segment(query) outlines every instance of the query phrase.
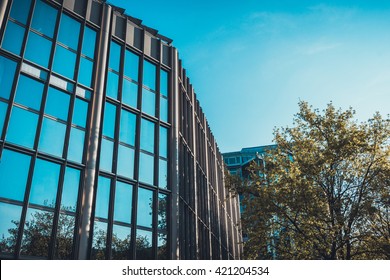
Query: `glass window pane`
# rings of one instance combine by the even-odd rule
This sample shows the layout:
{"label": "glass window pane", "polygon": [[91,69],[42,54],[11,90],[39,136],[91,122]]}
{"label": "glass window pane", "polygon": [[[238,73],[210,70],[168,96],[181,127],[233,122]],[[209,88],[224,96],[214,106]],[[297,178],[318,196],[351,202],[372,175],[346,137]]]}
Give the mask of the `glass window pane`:
{"label": "glass window pane", "polygon": [[147,154],[141,152],[140,155],[139,174],[139,180],[143,182],[148,184],[153,185],[154,179],[154,157]]}
{"label": "glass window pane", "polygon": [[159,153],[160,157],[162,157],[167,158],[168,152],[168,144],[167,146],[168,138],[168,129],[164,127],[160,126],[160,137],[159,142],[160,140],[159,147]]}
{"label": "glass window pane", "polygon": [[139,56],[132,52],[128,50],[126,50],[125,58],[124,71],[124,75],[125,75],[133,80],[137,82],[138,81],[139,57]]}
{"label": "glass window pane", "polygon": [[14,251],[17,239],[22,207],[5,203],[0,203],[0,221],[1,219],[0,228],[0,233],[1,241],[0,239],[1,249],[1,253],[13,253]]}
{"label": "glass window pane", "polygon": [[83,163],[82,162],[84,147],[85,132],[82,130],[73,127],[71,128],[70,137],[68,151],[68,157],[67,155],[68,160],[74,161],[79,163]]}
{"label": "glass window pane", "polygon": [[152,122],[142,118],[141,123],[141,134],[140,145],[141,149],[142,149],[149,152],[154,153],[154,134],[155,124]]}
{"label": "glass window pane", "polygon": [[103,135],[113,138],[114,138],[115,127],[116,111],[116,106],[108,102],[106,102],[105,105],[104,117],[103,124]]}
{"label": "glass window pane", "polygon": [[143,80],[143,84],[148,87],[152,90],[155,90],[156,86],[156,65],[153,64],[145,60],[144,63]]}
{"label": "glass window pane", "polygon": [[44,88],[44,84],[39,82],[24,75],[20,75],[16,91],[15,102],[36,110],[40,110],[42,96]]}
{"label": "glass window pane", "polygon": [[26,24],[30,8],[31,2],[31,0],[14,0],[12,4],[12,6],[10,16],[20,22],[24,24]]}
{"label": "glass window pane", "polygon": [[73,251],[73,240],[75,224],[75,217],[61,213],[60,212],[57,233],[57,237],[55,245],[55,254],[54,259],[61,259],[68,260],[73,259],[72,253]]}
{"label": "glass window pane", "polygon": [[54,208],[55,206],[58,184],[60,169],[60,165],[41,159],[37,159],[35,165],[34,169],[34,173],[31,186],[30,199],[30,203],[32,203],[49,207]]}
{"label": "glass window pane", "polygon": [[168,84],[169,86],[168,77],[168,72],[164,70],[161,70],[160,73],[160,93],[166,97],[168,96]]}
{"label": "glass window pane", "polygon": [[131,228],[117,225],[114,224],[113,227],[112,248],[112,259],[117,260],[126,260],[130,258],[130,254],[131,234]]}
{"label": "glass window pane", "polygon": [[138,85],[126,79],[123,79],[122,98],[122,102],[134,108],[137,108]]}
{"label": "glass window pane", "polygon": [[93,67],[93,62],[83,57],[81,57],[80,62],[80,67],[78,75],[78,82],[86,86],[91,87],[92,87],[92,83]]}
{"label": "glass window pane", "polygon": [[0,56],[0,86],[1,84],[0,91],[0,97],[7,99],[9,98],[12,87],[16,67],[16,63],[13,61],[6,58],[2,56]]}
{"label": "glass window pane", "polygon": [[42,66],[48,68],[50,54],[51,52],[52,42],[33,32],[29,32],[29,35],[25,54],[25,58]]}
{"label": "glass window pane", "polygon": [[111,141],[103,138],[101,142],[100,162],[100,168],[101,170],[105,170],[111,172],[112,170],[113,151],[114,143]]}
{"label": "glass window pane", "polygon": [[143,259],[147,260],[154,259],[152,253],[153,239],[153,235],[151,231],[147,231],[138,229],[137,231],[136,250],[136,259],[139,260],[143,260]]}
{"label": "glass window pane", "polygon": [[166,189],[167,187],[167,182],[168,170],[167,161],[165,160],[160,159],[159,162],[159,187],[162,188]]}
{"label": "glass window pane", "polygon": [[119,139],[120,141],[128,144],[134,146],[135,144],[135,140],[136,120],[136,115],[125,110],[121,110],[120,131]]}
{"label": "glass window pane", "polygon": [[9,123],[9,126],[7,131],[6,140],[10,142],[31,148],[33,147],[36,130],[38,119],[38,115],[34,113],[29,112],[25,110],[15,106],[13,106]]}
{"label": "glass window pane", "polygon": [[61,204],[61,210],[65,210],[73,212],[76,212],[78,195],[80,180],[80,170],[74,169],[75,168],[66,167],[62,193]]}
{"label": "glass window pane", "polygon": [[4,149],[0,163],[0,197],[21,201],[23,201],[25,192],[30,163],[30,156]]}
{"label": "glass window pane", "polygon": [[32,28],[33,28],[39,32],[44,34],[49,37],[53,38],[54,29],[56,24],[57,10],[41,0],[36,2],[36,4],[33,16],[32,24]]}
{"label": "glass window pane", "polygon": [[91,259],[105,259],[106,240],[107,238],[107,223],[96,221],[94,223],[94,228],[92,245],[91,254]]}
{"label": "glass window pane", "polygon": [[68,112],[70,99],[70,95],[66,93],[51,87],[49,87],[46,103],[45,108],[45,114],[47,114],[56,117],[65,121],[67,120],[68,116]]}
{"label": "glass window pane", "polygon": [[23,40],[25,29],[19,25],[14,23],[13,22],[9,20],[7,24],[7,25],[2,45],[2,48],[11,52],[17,55],[20,55],[21,48]]}
{"label": "glass window pane", "polygon": [[137,225],[140,226],[148,227],[152,228],[153,207],[153,192],[150,190],[139,188],[138,190],[138,194],[137,215]]}
{"label": "glass window pane", "polygon": [[1,137],[4,124],[5,120],[6,113],[7,109],[7,103],[1,102],[0,103],[0,137]]}
{"label": "glass window pane", "polygon": [[66,130],[66,125],[64,124],[45,117],[43,120],[40,138],[39,141],[38,149],[43,152],[48,153],[60,157],[62,157],[64,142]]}
{"label": "glass window pane", "polygon": [[82,53],[92,59],[94,59],[95,46],[96,42],[96,31],[86,26],[85,25],[84,33],[82,49]]}
{"label": "glass window pane", "polygon": [[132,194],[133,190],[132,185],[124,183],[118,181],[116,184],[115,198],[114,209],[114,221],[117,221],[126,223],[131,224],[132,202]]}
{"label": "glass window pane", "polygon": [[71,48],[74,50],[77,50],[79,37],[80,29],[80,23],[72,18],[65,14],[62,14],[60,24],[58,37],[58,41]]}
{"label": "glass window pane", "polygon": [[98,183],[96,198],[95,217],[96,219],[97,217],[107,219],[108,217],[109,198],[110,194],[110,186],[111,180],[107,178],[99,176]]}
{"label": "glass window pane", "polygon": [[48,256],[49,244],[51,240],[51,236],[53,221],[54,214],[51,212],[33,209],[29,208],[26,215],[26,220],[24,228],[23,235],[21,250],[21,255],[33,256],[46,257]]}
{"label": "glass window pane", "polygon": [[155,93],[152,92],[143,88],[142,91],[142,111],[152,116],[155,116],[156,110],[156,97]]}
{"label": "glass window pane", "polygon": [[76,53],[66,49],[63,47],[57,44],[56,48],[53,66],[53,71],[54,71],[68,78],[73,80],[74,76],[74,72],[76,63]]}
{"label": "glass window pane", "polygon": [[160,117],[161,121],[168,122],[168,100],[166,98],[162,97],[160,97]]}
{"label": "glass window pane", "polygon": [[88,107],[89,103],[81,99],[77,98],[76,97],[73,113],[73,118],[72,123],[84,128],[86,127],[87,116],[88,112]]}
{"label": "glass window pane", "polygon": [[158,230],[161,231],[166,231],[168,230],[167,225],[167,206],[168,204],[167,195],[163,194],[160,193],[158,196],[158,208],[159,206],[158,213]]}
{"label": "glass window pane", "polygon": [[129,148],[120,144],[119,143],[118,150],[118,160],[117,171],[118,175],[120,175],[124,176],[128,178],[133,178],[134,170],[134,150],[131,148]]}
{"label": "glass window pane", "polygon": [[159,232],[158,235],[157,254],[157,259],[162,260],[167,260],[168,258],[167,237],[167,235],[168,234]]}
{"label": "glass window pane", "polygon": [[119,76],[116,74],[110,71],[108,71],[107,80],[107,84],[106,95],[112,98],[117,99],[118,97],[118,90]]}
{"label": "glass window pane", "polygon": [[121,46],[118,44],[112,41],[111,40],[110,51],[109,64],[109,68],[110,68],[119,72],[120,59],[121,51]]}

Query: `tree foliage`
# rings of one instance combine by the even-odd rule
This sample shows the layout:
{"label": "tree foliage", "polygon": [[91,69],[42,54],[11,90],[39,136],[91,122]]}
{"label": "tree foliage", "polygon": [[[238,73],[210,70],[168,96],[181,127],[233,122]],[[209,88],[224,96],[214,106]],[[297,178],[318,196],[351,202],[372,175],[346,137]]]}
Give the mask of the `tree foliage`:
{"label": "tree foliage", "polygon": [[353,119],[355,113],[351,108],[345,111],[335,109],[331,102],[323,112],[313,108],[305,102],[299,102],[300,111],[295,115],[293,127],[275,130],[276,149],[267,154],[262,165],[253,164],[249,169],[251,175],[250,179],[239,184],[230,178],[230,187],[242,195],[245,209],[242,219],[243,230],[250,238],[245,244],[244,251],[247,258],[256,259],[390,259],[390,119],[383,119],[378,112],[366,122],[358,123]]}

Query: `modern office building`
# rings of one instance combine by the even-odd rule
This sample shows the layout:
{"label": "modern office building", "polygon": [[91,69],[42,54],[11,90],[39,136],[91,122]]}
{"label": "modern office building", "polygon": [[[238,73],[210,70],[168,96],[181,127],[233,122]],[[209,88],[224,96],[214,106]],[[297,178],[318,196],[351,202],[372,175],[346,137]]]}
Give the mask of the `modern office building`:
{"label": "modern office building", "polygon": [[99,0],[1,0],[0,7],[0,259],[239,259],[241,252],[238,199],[230,196],[224,186],[223,160],[192,86],[172,41],[151,28],[144,26],[140,20],[124,14],[124,10]]}

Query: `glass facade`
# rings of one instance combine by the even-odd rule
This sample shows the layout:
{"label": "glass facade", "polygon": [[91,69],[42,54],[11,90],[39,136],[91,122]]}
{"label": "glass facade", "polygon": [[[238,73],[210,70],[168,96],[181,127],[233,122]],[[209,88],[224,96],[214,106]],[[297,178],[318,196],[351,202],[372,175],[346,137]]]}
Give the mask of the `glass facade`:
{"label": "glass facade", "polygon": [[[103,1],[82,0],[76,6],[67,1],[20,0],[2,1],[6,12],[1,19],[0,44],[0,258],[16,259],[234,259],[240,256],[237,207],[234,199],[226,201],[227,192],[223,186],[222,160],[216,144],[179,60],[170,40],[159,35],[151,35],[146,27],[139,25]],[[81,213],[89,218],[87,225]],[[178,104],[179,116],[173,109]]]}

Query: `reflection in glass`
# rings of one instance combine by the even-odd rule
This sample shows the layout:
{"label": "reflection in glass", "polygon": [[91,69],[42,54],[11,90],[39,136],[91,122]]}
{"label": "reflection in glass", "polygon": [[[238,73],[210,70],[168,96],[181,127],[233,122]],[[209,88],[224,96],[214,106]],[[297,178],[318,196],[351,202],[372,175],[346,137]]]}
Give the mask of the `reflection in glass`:
{"label": "reflection in glass", "polygon": [[43,120],[40,138],[38,147],[40,151],[54,155],[60,157],[62,157],[64,142],[66,130],[66,125],[57,121],[44,117]]}
{"label": "reflection in glass", "polygon": [[7,131],[6,140],[13,143],[28,147],[29,148],[33,148],[35,135],[38,119],[38,115],[15,106],[13,106],[9,123],[9,126]]}
{"label": "reflection in glass", "polygon": [[83,57],[81,57],[80,62],[80,64],[78,76],[78,82],[88,87],[92,87],[92,83],[93,67],[93,62],[90,60]]}
{"label": "reflection in glass", "polygon": [[158,237],[157,252],[157,259],[162,260],[167,260],[168,258],[167,238],[167,234],[163,233],[158,233]]}
{"label": "reflection in glass", "polygon": [[80,23],[72,18],[65,14],[62,14],[60,24],[58,36],[58,41],[59,41],[65,45],[75,50],[77,50],[78,43],[80,30]]}
{"label": "reflection in glass", "polygon": [[86,127],[87,116],[88,110],[88,102],[85,101],[79,98],[76,98],[73,113],[73,118],[72,123],[84,128]]}
{"label": "reflection in glass", "polygon": [[68,160],[71,160],[80,163],[82,162],[83,152],[84,148],[84,144],[85,132],[82,130],[72,127],[71,129],[68,150],[68,157],[67,155]]}
{"label": "reflection in glass", "polygon": [[82,53],[92,59],[94,58],[95,47],[96,37],[96,31],[92,29],[87,26],[85,26],[84,33],[82,49]]}
{"label": "reflection in glass", "polygon": [[141,188],[139,188],[138,191],[138,197],[137,218],[137,225],[151,228],[152,226],[153,203],[153,192],[149,190]]}
{"label": "reflection in glass", "polygon": [[161,121],[168,122],[168,100],[166,98],[162,97],[160,97],[160,117]]}
{"label": "reflection in glass", "polygon": [[163,96],[167,97],[168,95],[168,72],[164,70],[161,70],[160,73],[160,92]]}
{"label": "reflection in glass", "polygon": [[154,132],[155,124],[145,119],[142,119],[141,122],[141,141],[140,146],[141,144],[141,149],[149,152],[154,153]]}
{"label": "reflection in glass", "polygon": [[118,157],[117,174],[120,175],[127,177],[132,179],[134,174],[134,149],[127,147],[123,145],[119,144],[118,149]]}
{"label": "reflection in glass", "polygon": [[116,113],[116,106],[108,102],[106,102],[105,105],[104,115],[103,126],[103,135],[113,138],[114,138],[115,125]]}
{"label": "reflection in glass", "polygon": [[53,37],[53,36],[55,25],[57,14],[57,10],[45,3],[41,0],[37,1],[35,6],[31,27],[33,28],[39,32],[51,38]]}
{"label": "reflection in glass", "polygon": [[140,154],[139,173],[139,180],[143,182],[148,184],[153,185],[154,180],[154,157],[149,155],[142,152]]}
{"label": "reflection in glass", "polygon": [[15,102],[36,110],[40,110],[41,101],[44,88],[44,84],[39,82],[24,75],[20,75],[16,91]]}
{"label": "reflection in glass", "polygon": [[32,0],[15,0],[13,1],[12,2],[12,6],[10,16],[20,22],[24,24],[26,24],[26,22],[28,17],[31,1]]}
{"label": "reflection in glass", "polygon": [[159,187],[162,188],[166,189],[167,187],[167,178],[168,174],[167,169],[168,169],[167,162],[168,161],[160,159],[159,162]]}
{"label": "reflection in glass", "polygon": [[47,257],[48,255],[49,244],[51,239],[51,235],[53,222],[53,218],[54,214],[51,212],[39,210],[28,208],[26,216],[26,221],[24,226],[22,243],[21,250],[21,255],[34,256],[43,257]]}
{"label": "reflection in glass", "polygon": [[0,197],[21,201],[23,201],[27,180],[28,173],[30,164],[30,156],[4,149],[2,155],[0,163]]}
{"label": "reflection in glass", "polygon": [[156,110],[156,94],[144,88],[142,90],[142,111],[152,116],[155,116]]}
{"label": "reflection in glass", "polygon": [[25,29],[19,25],[14,23],[13,22],[9,20],[7,24],[3,41],[2,46],[2,48],[11,52],[17,55],[20,55],[21,48],[23,40]]}
{"label": "reflection in glass", "polygon": [[54,259],[62,259],[67,260],[72,259],[73,247],[73,241],[75,222],[75,217],[61,213],[60,212],[57,232],[57,236],[55,246],[55,254]]}
{"label": "reflection in glass", "polygon": [[110,197],[110,186],[111,180],[105,177],[99,176],[97,189],[95,209],[95,217],[98,218],[102,218],[107,219],[108,217],[109,195]]}
{"label": "reflection in glass", "polygon": [[66,121],[68,116],[68,111],[70,99],[69,95],[61,91],[54,88],[50,87],[48,93],[45,108],[45,113],[63,120]]}
{"label": "reflection in glass", "polygon": [[30,31],[27,43],[27,45],[25,53],[25,58],[42,66],[48,68],[50,54],[51,52],[52,42],[45,38],[35,33]]}
{"label": "reflection in glass", "polygon": [[94,225],[93,239],[92,244],[91,255],[91,259],[96,259],[100,260],[101,259],[105,259],[106,242],[107,236],[107,223],[101,222],[95,220]]}
{"label": "reflection in glass", "polygon": [[5,120],[6,113],[7,109],[7,103],[3,102],[0,101],[0,136],[2,133],[3,127]]}
{"label": "reflection in glass", "polygon": [[73,52],[59,45],[56,46],[54,61],[53,66],[53,71],[54,71],[72,80],[73,80],[74,76],[74,72],[76,63],[76,53]]}
{"label": "reflection in glass", "polygon": [[119,79],[118,75],[113,72],[109,71],[108,70],[107,78],[107,82],[106,95],[114,99],[117,99],[118,97],[118,87]]}
{"label": "reflection in glass", "polygon": [[110,68],[119,72],[120,58],[121,46],[113,41],[111,41],[110,50],[109,62],[109,66]]}
{"label": "reflection in glass", "polygon": [[64,210],[74,212],[76,211],[79,186],[80,178],[80,171],[76,169],[68,167],[66,167],[65,176],[63,186],[61,202],[61,210]]}
{"label": "reflection in glass", "polygon": [[131,229],[130,227],[126,227],[113,224],[112,249],[112,259],[117,260],[125,260],[129,259],[130,255]]}
{"label": "reflection in glass", "polygon": [[138,74],[139,60],[139,56],[132,52],[128,50],[126,50],[125,58],[124,71],[124,75],[128,77],[137,82],[138,80]]}
{"label": "reflection in glass", "polygon": [[160,140],[159,147],[159,153],[160,157],[162,157],[167,158],[168,152],[168,144],[167,146],[168,140],[168,129],[164,127],[160,126],[160,135],[159,142]]}
{"label": "reflection in glass", "polygon": [[116,184],[115,198],[114,209],[114,221],[117,221],[130,224],[131,223],[132,203],[132,191],[133,193],[132,185],[124,183],[118,181]]}
{"label": "reflection in glass", "polygon": [[30,203],[32,203],[48,207],[54,208],[55,206],[58,184],[60,168],[60,165],[41,159],[37,159],[35,164],[34,173],[31,186],[30,199]]}
{"label": "reflection in glass", "polygon": [[160,193],[158,196],[158,230],[161,231],[167,231],[167,209],[168,199],[167,195],[163,194]]}
{"label": "reflection in glass", "polygon": [[101,170],[105,170],[110,172],[112,171],[112,167],[113,153],[114,143],[111,141],[104,138],[103,137],[101,142],[100,161],[100,168]]}
{"label": "reflection in glass", "polygon": [[144,62],[143,77],[143,84],[148,87],[152,90],[155,90],[156,88],[156,65],[153,64],[145,60]]}
{"label": "reflection in glass", "polygon": [[136,119],[136,115],[132,113],[125,110],[121,110],[120,128],[119,139],[121,142],[126,143],[133,146],[135,145],[135,133]]}
{"label": "reflection in glass", "polygon": [[1,219],[0,228],[0,253],[14,253],[15,246],[17,241],[18,231],[19,227],[22,208],[21,206],[12,205],[7,203],[0,203],[0,221]]}
{"label": "reflection in glass", "polygon": [[0,56],[0,82],[1,88],[0,93],[0,97],[7,99],[9,98],[13,83],[16,66],[16,62],[10,60],[2,56]]}
{"label": "reflection in glass", "polygon": [[148,231],[137,229],[136,242],[136,259],[139,260],[144,260],[153,259],[153,254],[152,250],[153,242],[153,235],[151,231]]}
{"label": "reflection in glass", "polygon": [[137,105],[138,85],[126,79],[123,79],[122,98],[122,102],[134,108],[137,108]]}

